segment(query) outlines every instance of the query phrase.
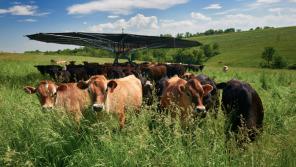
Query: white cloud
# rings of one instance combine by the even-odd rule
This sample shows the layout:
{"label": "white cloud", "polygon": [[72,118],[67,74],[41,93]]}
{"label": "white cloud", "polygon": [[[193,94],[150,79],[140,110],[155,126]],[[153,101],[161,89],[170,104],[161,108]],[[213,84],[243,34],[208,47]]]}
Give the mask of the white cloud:
{"label": "white cloud", "polygon": [[277,3],[281,1],[282,0],[257,0],[256,3],[268,4]]}
{"label": "white cloud", "polygon": [[7,14],[23,16],[42,16],[47,15],[50,13],[48,12],[38,13],[37,11],[38,7],[37,6],[27,5],[15,5],[11,7],[10,7],[7,9],[0,9],[0,14]]}
{"label": "white cloud", "polygon": [[36,12],[37,6],[25,5],[16,5],[12,7],[11,6],[8,10],[10,14],[11,13],[13,15],[34,15]]}
{"label": "white cloud", "polygon": [[21,2],[15,1],[16,2],[12,2],[12,4],[17,5],[21,4]]}
{"label": "white cloud", "polygon": [[22,19],[24,20],[19,20],[19,22],[27,22],[32,23],[33,22],[37,22],[37,20],[35,19]]}
{"label": "white cloud", "polygon": [[289,2],[293,2],[296,3],[296,0],[289,0]]}
{"label": "white cloud", "polygon": [[188,0],[137,0],[94,0],[96,1],[91,1],[86,3],[78,4],[73,5],[67,8],[68,14],[87,14],[97,12],[108,12],[116,14],[127,14],[133,11],[133,9],[159,9],[163,10],[171,7],[176,5],[183,4],[188,2]]}
{"label": "white cloud", "polygon": [[120,19],[114,22],[105,23],[92,26],[91,25],[88,29],[88,31],[95,32],[121,32],[121,31],[123,27],[125,31],[136,32],[145,31],[143,30],[151,31],[149,30],[153,31],[159,28],[158,24],[158,20],[156,16],[149,16],[147,17],[142,14],[137,14],[136,16],[132,17],[128,20],[127,21],[124,19]]}
{"label": "white cloud", "polygon": [[0,14],[4,14],[8,13],[8,10],[4,9],[0,9]]}
{"label": "white cloud", "polygon": [[275,4],[280,2],[283,0],[256,0],[256,2],[250,4],[249,7],[252,8],[257,8],[261,6],[263,6]]}
{"label": "white cloud", "polygon": [[276,27],[296,25],[296,20],[292,18],[296,18],[296,13],[291,12],[278,15],[271,13],[260,17],[252,15],[239,13],[235,14],[222,15],[221,17],[215,18],[207,19],[207,21],[201,21],[199,17],[203,18],[204,15],[195,13],[191,14],[193,17],[183,20],[160,20],[155,16],[145,16],[141,14],[136,15],[127,20],[123,19],[119,19],[113,22],[109,22],[91,26],[86,31],[99,32],[108,32],[117,33],[121,32],[121,28],[125,28],[125,32],[140,34],[154,35],[165,34],[169,33],[173,35],[184,32],[192,32],[190,33],[203,32],[209,29],[224,29],[232,27],[238,29],[246,30],[252,28],[259,26],[271,26]]}
{"label": "white cloud", "polygon": [[231,13],[236,12],[240,9],[233,8],[235,9],[231,9],[220,12],[214,13],[214,15],[225,15]]}
{"label": "white cloud", "polygon": [[219,4],[210,4],[209,6],[202,8],[205,9],[220,9],[223,7]]}
{"label": "white cloud", "polygon": [[86,20],[85,22],[83,22],[84,25],[88,25],[87,24]]}
{"label": "white cloud", "polygon": [[209,17],[208,17],[201,13],[192,12],[191,15],[192,18],[196,20],[204,21],[208,21],[213,20]]}
{"label": "white cloud", "polygon": [[115,15],[109,15],[108,18],[113,19],[119,18],[119,16]]}

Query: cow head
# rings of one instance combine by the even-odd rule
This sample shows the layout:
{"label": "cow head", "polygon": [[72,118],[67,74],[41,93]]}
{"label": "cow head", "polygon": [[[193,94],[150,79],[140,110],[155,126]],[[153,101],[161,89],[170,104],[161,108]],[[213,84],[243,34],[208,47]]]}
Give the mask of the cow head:
{"label": "cow head", "polygon": [[184,93],[186,93],[186,95],[190,97],[191,101],[195,106],[194,112],[206,112],[206,109],[203,103],[203,97],[210,93],[213,89],[213,87],[209,84],[201,85],[201,84],[197,79],[193,78],[187,82],[185,86],[180,86],[180,91]]}
{"label": "cow head", "polygon": [[90,95],[92,100],[93,106],[92,105],[94,111],[101,111],[105,109],[105,102],[108,90],[112,93],[116,87],[117,85],[116,81],[111,80],[111,81],[108,82],[104,75],[94,75],[96,76],[92,76],[89,80],[85,81],[80,81],[77,85],[80,89],[84,89],[88,88]]}
{"label": "cow head", "polygon": [[24,91],[29,94],[35,94],[37,95],[41,105],[43,109],[52,109],[55,105],[57,94],[58,91],[63,91],[67,89],[67,86],[65,85],[57,86],[54,82],[45,80],[46,81],[40,81],[39,85],[35,88],[36,87],[28,86],[24,87]]}

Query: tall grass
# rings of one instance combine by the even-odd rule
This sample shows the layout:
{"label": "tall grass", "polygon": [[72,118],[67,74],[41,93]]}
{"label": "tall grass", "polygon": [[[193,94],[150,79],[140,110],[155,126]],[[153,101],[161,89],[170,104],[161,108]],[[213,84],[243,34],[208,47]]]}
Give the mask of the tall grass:
{"label": "tall grass", "polygon": [[[210,116],[192,123],[196,126],[189,131],[182,130],[178,122],[173,125],[169,116],[158,114],[156,110],[156,103],[152,106],[143,106],[139,115],[128,112],[126,128],[120,131],[118,127],[118,120],[111,115],[104,113],[96,114],[89,110],[85,111],[85,117],[78,126],[64,111],[42,112],[37,99],[34,95],[25,94],[22,88],[26,85],[36,85],[38,81],[47,77],[41,76],[33,66],[38,63],[43,64],[49,61],[51,57],[19,56],[15,56],[11,59],[0,55],[0,114],[0,166],[228,166],[296,166],[296,114],[296,85],[295,81],[296,75],[294,71],[280,70],[268,70],[240,68],[232,69],[227,73],[223,73],[220,69],[207,67],[204,73],[212,77],[218,82],[226,81],[233,78],[237,78],[249,82],[258,92],[262,99],[265,111],[264,130],[256,141],[248,145],[244,150],[232,145],[226,148],[224,130],[224,116],[220,110],[217,120]],[[89,59],[86,57],[78,59],[81,61]],[[97,62],[102,59],[92,59]],[[153,123],[157,125],[151,129]],[[265,90],[265,84],[269,87]]]}

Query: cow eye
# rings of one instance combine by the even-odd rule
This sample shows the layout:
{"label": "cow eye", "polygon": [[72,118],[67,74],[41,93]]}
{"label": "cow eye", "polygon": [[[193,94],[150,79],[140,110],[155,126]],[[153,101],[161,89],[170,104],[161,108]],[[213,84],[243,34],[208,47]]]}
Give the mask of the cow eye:
{"label": "cow eye", "polygon": [[52,98],[53,97],[57,95],[57,92],[56,92],[52,94]]}

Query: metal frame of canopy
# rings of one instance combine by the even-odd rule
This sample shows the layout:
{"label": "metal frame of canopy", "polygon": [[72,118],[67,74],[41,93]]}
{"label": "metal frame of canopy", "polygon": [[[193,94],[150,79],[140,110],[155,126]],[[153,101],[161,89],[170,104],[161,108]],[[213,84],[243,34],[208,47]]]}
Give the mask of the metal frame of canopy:
{"label": "metal frame of canopy", "polygon": [[116,65],[120,56],[128,53],[133,50],[141,49],[146,48],[182,48],[195,47],[203,44],[196,41],[192,41],[179,39],[171,37],[165,37],[151,36],[121,33],[121,34],[96,33],[74,32],[68,32],[66,33],[39,33],[30,35],[26,35],[29,39],[34,40],[51,43],[65,44],[94,47],[111,51],[116,55],[114,62]]}

